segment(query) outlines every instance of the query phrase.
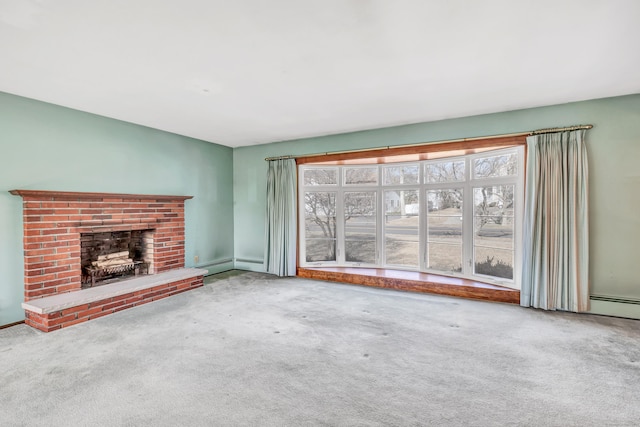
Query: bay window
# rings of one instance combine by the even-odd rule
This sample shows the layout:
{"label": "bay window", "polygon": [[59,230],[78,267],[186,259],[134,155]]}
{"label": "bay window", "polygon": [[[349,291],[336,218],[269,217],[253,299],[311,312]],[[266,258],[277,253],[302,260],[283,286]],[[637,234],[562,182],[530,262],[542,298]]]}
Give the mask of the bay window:
{"label": "bay window", "polygon": [[304,164],[299,166],[300,234],[300,267],[353,266],[414,270],[481,280],[518,288],[523,190],[523,174],[524,148],[519,146],[471,154],[402,163],[344,165]]}

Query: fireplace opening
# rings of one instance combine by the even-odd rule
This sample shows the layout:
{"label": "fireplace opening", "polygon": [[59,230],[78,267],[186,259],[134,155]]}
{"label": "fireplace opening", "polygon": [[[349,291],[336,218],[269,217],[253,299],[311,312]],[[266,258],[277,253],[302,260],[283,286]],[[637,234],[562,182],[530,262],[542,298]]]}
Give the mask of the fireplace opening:
{"label": "fireplace opening", "polygon": [[117,231],[110,232],[82,233],[80,237],[81,245],[82,289],[114,282],[130,276],[153,273],[153,229],[147,230]]}

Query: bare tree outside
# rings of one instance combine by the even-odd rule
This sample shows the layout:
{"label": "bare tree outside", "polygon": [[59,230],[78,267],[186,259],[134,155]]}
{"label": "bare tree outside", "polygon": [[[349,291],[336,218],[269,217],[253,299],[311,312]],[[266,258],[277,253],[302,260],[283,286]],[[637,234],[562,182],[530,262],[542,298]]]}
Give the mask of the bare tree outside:
{"label": "bare tree outside", "polygon": [[[480,223],[475,226],[481,228],[488,223],[502,224],[504,216],[509,213],[513,214],[513,205],[514,189],[512,185],[506,186],[490,186],[480,187],[478,191],[474,194],[475,216]],[[475,176],[479,178],[488,178],[512,175],[517,174],[517,158],[514,154],[510,155],[488,157],[475,160]]]}
{"label": "bare tree outside", "polygon": [[517,155],[513,154],[505,155],[494,156],[477,159],[474,162],[474,166],[475,178],[488,178],[493,177],[508,176],[517,174]]}
{"label": "bare tree outside", "polygon": [[308,169],[304,170],[304,185],[307,186],[336,185],[337,185],[338,181],[338,168],[323,168],[321,169]]}
{"label": "bare tree outside", "polygon": [[457,182],[465,180],[465,161],[442,161],[444,162],[432,163],[427,164],[425,168],[425,179],[427,183],[450,182]]}
{"label": "bare tree outside", "polygon": [[345,185],[374,185],[378,183],[378,167],[358,167],[356,168],[345,168]]}
{"label": "bare tree outside", "polygon": [[336,192],[305,192],[304,196],[306,249],[306,258],[307,262],[327,261],[336,261],[336,205],[335,200],[336,196]]}
{"label": "bare tree outside", "polygon": [[403,185],[408,184],[417,184],[419,181],[419,165],[406,165],[404,166],[388,166],[384,168],[384,181],[385,185],[394,185],[399,184]]}
{"label": "bare tree outside", "polygon": [[[336,192],[330,191],[309,191],[304,194],[306,257],[306,262],[331,261],[336,261]],[[305,186],[325,186],[338,185],[338,168],[315,168],[304,170],[303,181]]]}
{"label": "bare tree outside", "polygon": [[[481,274],[509,279],[513,279],[513,256],[514,198],[515,186],[511,184],[474,187],[474,270],[476,274]],[[508,176],[517,174],[517,157],[514,153],[510,155],[493,156],[477,159],[474,163],[474,173],[477,178],[490,178]]]}

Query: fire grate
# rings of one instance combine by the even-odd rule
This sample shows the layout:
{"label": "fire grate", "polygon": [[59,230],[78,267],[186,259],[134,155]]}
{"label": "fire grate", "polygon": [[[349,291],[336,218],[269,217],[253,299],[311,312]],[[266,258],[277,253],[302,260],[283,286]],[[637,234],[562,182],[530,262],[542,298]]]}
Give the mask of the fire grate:
{"label": "fire grate", "polygon": [[140,274],[148,274],[148,264],[143,261],[134,261],[129,263],[103,267],[88,266],[84,267],[83,288],[91,287],[95,286],[97,280],[106,280],[115,277],[129,275],[132,271],[136,277]]}

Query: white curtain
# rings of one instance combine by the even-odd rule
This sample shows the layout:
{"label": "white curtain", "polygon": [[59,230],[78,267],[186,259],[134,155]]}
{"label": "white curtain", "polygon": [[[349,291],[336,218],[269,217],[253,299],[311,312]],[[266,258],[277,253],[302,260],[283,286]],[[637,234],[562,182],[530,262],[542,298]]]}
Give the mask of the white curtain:
{"label": "white curtain", "polygon": [[527,138],[526,194],[523,243],[523,269],[521,293],[521,305],[549,310],[587,311],[589,303],[588,276],[588,255],[589,247],[588,224],[588,173],[586,149],[584,140],[585,130],[534,135]]}
{"label": "white curtain", "polygon": [[296,215],[296,164],[294,159],[269,160],[267,178],[266,222],[265,243],[265,263],[267,272],[281,276],[296,276],[296,247],[297,239],[296,232],[297,228]]}

